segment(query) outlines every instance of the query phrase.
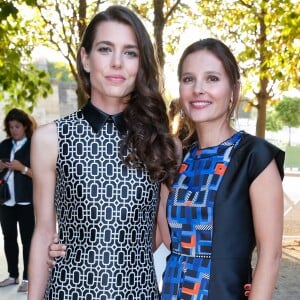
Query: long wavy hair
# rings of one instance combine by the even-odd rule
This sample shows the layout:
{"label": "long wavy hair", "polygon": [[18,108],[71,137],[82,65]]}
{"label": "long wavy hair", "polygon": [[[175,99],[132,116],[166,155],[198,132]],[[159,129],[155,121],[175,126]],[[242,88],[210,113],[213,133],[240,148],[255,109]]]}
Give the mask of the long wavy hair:
{"label": "long wavy hair", "polygon": [[[211,38],[205,38],[197,41],[188,46],[184,51],[180,59],[178,66],[177,72],[179,83],[182,75],[182,70],[183,64],[187,56],[197,51],[206,50],[210,52],[214,55],[220,60],[229,79],[231,86],[233,94],[232,101],[230,107],[229,106],[227,117],[229,123],[232,116],[237,109],[238,108],[240,92],[240,72],[239,67],[235,58],[230,49],[221,41],[217,39]],[[193,137],[196,137],[196,132],[195,127],[191,121],[187,117],[186,121],[189,125],[189,132],[182,141],[184,148],[189,147],[191,143],[195,140]]]}
{"label": "long wavy hair", "polygon": [[35,120],[25,112],[23,110],[16,108],[12,108],[7,114],[4,120],[4,131],[6,132],[7,136],[7,137],[11,137],[11,135],[9,127],[9,122],[12,121],[16,121],[20,123],[24,126],[25,130],[25,134],[29,139],[32,135],[34,130],[35,130],[36,126]]}
{"label": "long wavy hair", "polygon": [[169,132],[169,123],[167,114],[166,105],[162,96],[162,84],[156,53],[148,32],[141,21],[134,12],[122,6],[114,5],[105,10],[95,15],[85,30],[77,56],[77,66],[80,78],[85,91],[90,97],[91,93],[91,88],[90,75],[85,71],[81,59],[80,50],[83,46],[88,55],[91,51],[96,33],[97,28],[101,22],[108,21],[113,21],[125,24],[130,26],[135,34],[140,54],[139,68],[136,79],[134,88],[127,106],[124,111],[124,117],[127,125],[128,133],[125,139],[123,147],[129,148],[129,153],[124,160],[124,162],[138,168],[146,168],[150,174],[152,180],[157,180],[166,184],[170,187],[175,178],[178,169],[178,165],[174,140]]}

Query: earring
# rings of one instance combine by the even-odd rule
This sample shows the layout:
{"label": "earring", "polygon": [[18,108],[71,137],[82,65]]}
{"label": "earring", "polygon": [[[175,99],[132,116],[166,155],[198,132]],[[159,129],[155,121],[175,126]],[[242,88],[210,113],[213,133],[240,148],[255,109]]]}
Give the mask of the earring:
{"label": "earring", "polygon": [[88,65],[87,63],[84,67],[85,72],[89,73],[88,67],[90,66]]}
{"label": "earring", "polygon": [[229,112],[232,108],[233,104],[233,99],[230,99],[229,102]]}
{"label": "earring", "polygon": [[229,115],[229,119],[232,121],[235,121],[236,117],[236,112],[234,108],[233,110],[233,99],[230,99],[229,104],[228,111]]}
{"label": "earring", "polygon": [[182,121],[185,117],[185,113],[183,109],[181,109],[180,112],[180,119],[182,119]]}

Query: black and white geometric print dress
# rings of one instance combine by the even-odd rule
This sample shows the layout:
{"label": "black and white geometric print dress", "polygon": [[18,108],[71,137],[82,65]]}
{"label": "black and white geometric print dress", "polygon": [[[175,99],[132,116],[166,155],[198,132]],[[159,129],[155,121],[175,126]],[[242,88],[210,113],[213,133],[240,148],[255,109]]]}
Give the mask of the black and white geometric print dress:
{"label": "black and white geometric print dress", "polygon": [[159,295],[152,253],[152,232],[156,211],[159,189],[159,183],[151,181],[148,172],[138,170],[123,164],[119,156],[119,146],[124,128],[121,114],[111,117],[96,109],[89,101],[83,109],[57,121],[58,144],[57,175],[55,198],[60,239],[67,247],[67,253],[65,257],[58,258],[55,266],[50,275],[44,299],[60,300],[149,299],[159,299]]}

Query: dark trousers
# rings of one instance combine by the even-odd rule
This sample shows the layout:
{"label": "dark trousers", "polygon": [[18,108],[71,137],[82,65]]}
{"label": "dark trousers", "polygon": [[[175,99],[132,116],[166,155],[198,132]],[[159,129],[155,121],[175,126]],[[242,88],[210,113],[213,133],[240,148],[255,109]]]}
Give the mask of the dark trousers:
{"label": "dark trousers", "polygon": [[23,262],[24,266],[23,275],[23,279],[26,280],[28,279],[28,265],[30,246],[35,224],[35,221],[33,209],[33,205],[16,205],[12,207],[2,205],[0,208],[0,218],[2,230],[4,238],[4,249],[8,267],[8,272],[10,277],[17,278],[19,277],[18,262],[19,252],[19,248],[17,240],[18,232],[17,227],[18,222],[19,224],[19,228],[23,249]]}

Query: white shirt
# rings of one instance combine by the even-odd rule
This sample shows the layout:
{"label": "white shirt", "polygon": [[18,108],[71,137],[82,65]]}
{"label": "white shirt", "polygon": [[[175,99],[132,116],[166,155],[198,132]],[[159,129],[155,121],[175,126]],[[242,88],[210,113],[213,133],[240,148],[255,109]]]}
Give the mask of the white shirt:
{"label": "white shirt", "polygon": [[[9,188],[11,198],[7,201],[4,204],[4,205],[12,207],[13,206],[16,204],[15,198],[14,181],[14,171],[10,172],[9,169],[7,175],[5,178],[7,181]],[[22,139],[17,141],[13,140],[13,146],[10,155],[10,161],[12,161],[14,160],[15,152],[16,152],[26,143],[27,139],[27,137],[25,137]],[[18,204],[23,205],[27,205],[31,203],[29,202],[18,202]]]}

